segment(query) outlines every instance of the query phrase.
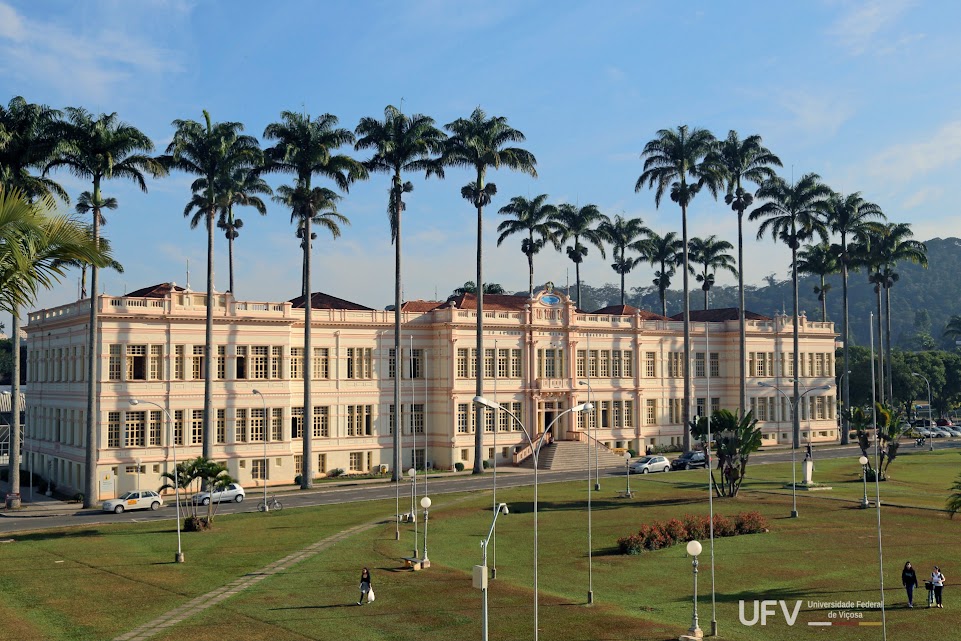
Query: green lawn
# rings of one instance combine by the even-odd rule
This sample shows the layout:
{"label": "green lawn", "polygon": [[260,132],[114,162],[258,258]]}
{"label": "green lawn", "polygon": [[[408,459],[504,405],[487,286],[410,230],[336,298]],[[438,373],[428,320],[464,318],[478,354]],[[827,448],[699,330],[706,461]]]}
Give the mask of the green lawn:
{"label": "green lawn", "polygon": [[[393,512],[393,501],[221,517],[214,533],[184,535],[185,565],[169,564],[174,550],[173,525],[130,525],[16,536],[17,543],[0,546],[1,639],[109,639],[215,588],[338,531]],[[471,587],[470,567],[481,562],[480,541],[490,525],[490,493],[435,496],[429,527],[430,569],[419,573],[398,570],[398,558],[411,553],[413,528],[404,523],[401,542],[394,539],[394,523],[385,522],[284,571],[155,637],[164,641],[238,639],[448,640],[480,637],[481,594]],[[778,640],[820,637],[845,640],[880,639],[879,628],[811,628],[806,622],[828,620],[826,613],[808,610],[807,600],[878,601],[877,512],[857,509],[862,490],[856,462],[818,460],[815,480],[834,486],[830,492],[798,492],[799,519],[790,519],[789,465],[755,465],[739,499],[715,500],[715,512],[726,515],[756,509],[769,519],[770,533],[715,540],[717,616],[722,639]],[[587,608],[587,482],[547,484],[540,487],[539,536],[540,627],[542,640],[674,639],[690,624],[691,564],[681,547],[624,557],[615,551],[615,540],[649,521],[707,512],[704,470],[632,479],[633,500],[615,499],[623,479],[602,480],[602,491],[594,494],[594,606]],[[899,569],[909,558],[923,575],[937,562],[951,582],[961,571],[961,521],[938,511],[961,462],[958,452],[905,452],[891,467],[892,480],[881,483],[884,541],[888,639],[913,639],[926,630],[961,630],[961,608],[948,585],[945,610],[905,609]],[[498,519],[497,576],[489,588],[490,638],[503,640],[533,638],[533,542],[532,487],[498,491],[498,500],[509,503],[511,513]],[[738,600],[803,600],[797,623],[790,628],[780,614],[765,627],[742,625],[738,619]],[[710,549],[705,541],[699,577],[701,628],[710,629]],[[355,606],[360,569],[366,565],[372,569],[378,601],[362,608]],[[862,622],[881,622],[880,611],[864,611]],[[923,589],[915,603],[925,603]]]}

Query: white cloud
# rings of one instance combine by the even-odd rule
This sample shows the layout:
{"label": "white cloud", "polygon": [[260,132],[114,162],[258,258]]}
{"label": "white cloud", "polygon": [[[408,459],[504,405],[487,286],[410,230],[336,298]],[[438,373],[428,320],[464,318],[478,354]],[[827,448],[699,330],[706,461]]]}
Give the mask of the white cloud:
{"label": "white cloud", "polygon": [[822,137],[832,137],[846,121],[854,115],[855,109],[846,98],[833,93],[815,94],[799,90],[782,91],[777,101],[792,117],[786,123],[794,134],[808,135],[812,134]]}
{"label": "white cloud", "polygon": [[904,184],[916,176],[945,168],[961,160],[961,120],[955,120],[942,125],[938,130],[928,137],[917,142],[896,144],[885,149],[873,156],[867,163],[867,170],[869,174],[888,183]]}
{"label": "white cloud", "polygon": [[155,46],[134,34],[116,29],[102,29],[94,32],[80,33],[50,19],[33,19],[19,13],[7,3],[0,1],[0,77],[12,78],[20,82],[43,82],[70,99],[104,99],[121,84],[146,73],[155,74],[177,72],[182,69],[180,57],[176,52]]}
{"label": "white cloud", "polygon": [[903,209],[914,209],[925,203],[941,198],[944,194],[944,188],[937,186],[926,186],[916,191],[903,201],[900,206]]}
{"label": "white cloud", "polygon": [[909,0],[868,0],[849,4],[847,9],[828,30],[828,34],[834,37],[850,53],[856,56],[864,54],[875,44],[875,37],[889,28],[913,3]]}

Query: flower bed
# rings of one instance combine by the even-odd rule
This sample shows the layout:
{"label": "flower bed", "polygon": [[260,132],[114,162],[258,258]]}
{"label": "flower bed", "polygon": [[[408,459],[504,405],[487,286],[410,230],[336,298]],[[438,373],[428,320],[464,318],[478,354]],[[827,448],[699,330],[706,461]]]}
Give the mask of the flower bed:
{"label": "flower bed", "polygon": [[[706,516],[687,515],[681,519],[672,519],[665,522],[657,522],[643,525],[636,533],[617,539],[618,548],[621,553],[635,555],[647,550],[652,551],[668,547],[691,540],[707,538],[710,534],[711,519]],[[731,518],[718,514],[714,515],[714,537],[721,537],[768,532],[766,519],[759,513],[754,511],[740,513]]]}

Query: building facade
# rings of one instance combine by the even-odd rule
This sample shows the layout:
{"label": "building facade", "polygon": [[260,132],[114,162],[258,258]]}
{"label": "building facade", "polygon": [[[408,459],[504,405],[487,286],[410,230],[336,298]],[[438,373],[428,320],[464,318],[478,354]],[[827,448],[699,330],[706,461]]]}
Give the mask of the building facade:
{"label": "building facade", "polygon": [[[402,307],[402,348],[399,361],[394,355],[393,312],[376,310],[322,294],[311,295],[313,355],[304,355],[304,297],[286,302],[236,301],[230,293],[214,295],[214,459],[226,463],[230,474],[247,486],[291,483],[300,472],[303,432],[313,439],[314,469],[320,476],[338,468],[350,473],[388,468],[393,461],[394,367],[402,367],[402,442],[404,464],[446,469],[473,463],[475,430],[483,430],[483,458],[510,465],[527,440],[521,429],[535,438],[564,410],[590,399],[596,406],[592,414],[568,414],[556,423],[554,438],[583,440],[586,428],[604,445],[640,450],[683,443],[683,322],[624,305],[583,313],[563,294],[548,289],[533,296],[485,296],[483,354],[476,351],[476,299],[468,294],[446,302],[412,301]],[[98,375],[97,458],[100,500],[138,487],[157,488],[176,448],[178,461],[202,455],[206,296],[167,283],[119,297],[100,295],[99,340],[95,348]],[[84,475],[87,335],[90,299],[29,314],[28,377],[24,462],[66,491],[82,487]],[[792,322],[790,316],[771,318],[747,314],[747,395],[767,445],[791,443]],[[739,390],[737,309],[692,312],[692,414],[737,407]],[[802,391],[829,384],[833,389],[806,394],[799,406],[802,441],[824,442],[838,439],[834,382],[834,325],[799,317]],[[479,363],[485,396],[514,413],[484,411],[477,426],[473,405]],[[313,407],[305,412],[303,401],[304,374],[311,375]],[[131,399],[154,402],[170,411],[170,423],[158,408]],[[761,381],[785,391],[758,386]]]}

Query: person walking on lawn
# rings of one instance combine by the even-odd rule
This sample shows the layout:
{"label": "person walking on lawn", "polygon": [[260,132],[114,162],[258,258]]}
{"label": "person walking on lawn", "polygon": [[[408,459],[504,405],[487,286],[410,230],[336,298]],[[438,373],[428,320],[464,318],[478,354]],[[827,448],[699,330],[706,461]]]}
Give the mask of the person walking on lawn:
{"label": "person walking on lawn", "polygon": [[945,578],[938,566],[935,566],[931,576],[931,582],[932,582],[935,600],[938,608],[943,608],[942,601],[942,594]]}
{"label": "person walking on lawn", "polygon": [[902,583],[906,590],[908,601],[908,607],[913,609],[913,594],[914,590],[918,585],[917,575],[910,561],[907,561],[902,572]]}
{"label": "person walking on lawn", "polygon": [[360,589],[360,598],[357,603],[357,605],[362,605],[366,596],[367,603],[373,601],[374,597],[371,582],[371,578],[369,570],[365,567],[362,572],[359,589]]}

